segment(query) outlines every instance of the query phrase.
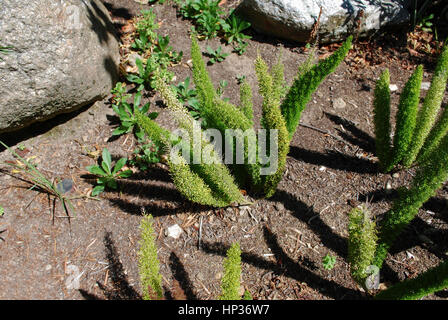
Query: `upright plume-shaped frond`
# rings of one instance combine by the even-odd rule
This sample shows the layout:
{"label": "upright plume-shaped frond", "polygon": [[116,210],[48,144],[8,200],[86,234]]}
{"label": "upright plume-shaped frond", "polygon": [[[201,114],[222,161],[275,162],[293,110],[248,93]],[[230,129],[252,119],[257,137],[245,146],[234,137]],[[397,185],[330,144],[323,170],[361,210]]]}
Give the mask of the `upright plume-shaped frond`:
{"label": "upright plume-shaped frond", "polygon": [[376,154],[379,159],[380,165],[383,170],[389,167],[391,157],[390,126],[390,76],[389,71],[387,68],[381,75],[376,84],[374,102],[374,114],[375,136]]}

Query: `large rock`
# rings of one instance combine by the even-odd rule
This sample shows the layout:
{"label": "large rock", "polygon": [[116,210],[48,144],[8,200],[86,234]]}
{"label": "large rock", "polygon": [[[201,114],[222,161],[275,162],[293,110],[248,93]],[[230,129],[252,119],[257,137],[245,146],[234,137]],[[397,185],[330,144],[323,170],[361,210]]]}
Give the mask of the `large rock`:
{"label": "large rock", "polygon": [[383,1],[361,0],[243,0],[237,10],[239,14],[252,24],[255,29],[263,33],[284,39],[302,42],[307,42],[318,18],[321,6],[323,10],[320,20],[318,35],[321,43],[329,43],[344,40],[348,34],[357,33],[360,37],[365,36],[385,26],[395,26],[403,24],[410,20],[410,14],[408,10],[408,0],[393,0]]}
{"label": "large rock", "polygon": [[118,40],[106,8],[97,0],[0,0],[0,46],[12,46],[13,50],[6,54],[0,53],[0,132],[16,130],[36,121],[42,121],[61,113],[69,112],[93,102],[107,95],[118,78],[119,52]]}

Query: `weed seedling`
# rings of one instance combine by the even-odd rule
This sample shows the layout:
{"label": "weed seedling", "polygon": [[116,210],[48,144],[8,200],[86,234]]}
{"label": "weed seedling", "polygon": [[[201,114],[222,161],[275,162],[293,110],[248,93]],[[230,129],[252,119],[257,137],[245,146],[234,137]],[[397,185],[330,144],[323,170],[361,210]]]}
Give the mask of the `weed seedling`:
{"label": "weed seedling", "polygon": [[[135,135],[139,141],[143,139],[144,133],[138,125],[135,116],[135,112],[137,109],[140,113],[145,114],[149,111],[149,103],[147,103],[141,107],[139,107],[141,100],[142,96],[142,92],[137,92],[134,97],[134,102],[132,107],[126,101],[118,105],[113,105],[112,107],[116,114],[119,116],[121,123],[118,128],[115,129],[112,134],[113,136],[117,136],[134,131]],[[147,115],[152,120],[158,116],[158,112],[153,112]]]}
{"label": "weed seedling", "polygon": [[126,158],[122,158],[118,160],[114,166],[112,166],[111,156],[107,148],[104,148],[102,154],[102,159],[101,166],[97,165],[89,166],[85,168],[92,174],[99,176],[97,180],[97,184],[92,191],[91,195],[96,196],[105,190],[106,187],[116,190],[118,186],[116,179],[119,178],[128,178],[132,174],[131,170],[120,171],[124,166],[128,160]]}
{"label": "weed seedling", "polygon": [[209,58],[210,56],[209,64],[213,64],[217,62],[221,62],[225,60],[225,58],[230,54],[226,53],[223,53],[222,51],[222,47],[220,46],[215,50],[214,50],[209,46],[207,46],[207,51]]}
{"label": "weed seedling", "polygon": [[324,269],[328,270],[332,270],[334,268],[336,261],[336,257],[333,256],[329,254],[328,254],[323,258],[322,262],[322,266],[323,264]]}

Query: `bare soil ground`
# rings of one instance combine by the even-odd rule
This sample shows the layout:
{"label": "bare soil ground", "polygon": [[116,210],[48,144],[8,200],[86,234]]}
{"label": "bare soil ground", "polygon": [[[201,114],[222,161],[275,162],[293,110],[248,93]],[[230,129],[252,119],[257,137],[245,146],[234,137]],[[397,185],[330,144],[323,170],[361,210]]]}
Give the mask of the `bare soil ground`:
{"label": "bare soil ground", "polygon": [[[52,221],[51,203],[46,195],[34,190],[5,164],[0,164],[0,205],[5,209],[0,221],[0,299],[139,299],[141,294],[138,272],[137,255],[142,208],[154,216],[164,286],[168,299],[173,288],[173,278],[178,280],[189,299],[216,299],[220,293],[223,258],[228,247],[237,240],[242,248],[242,285],[257,299],[299,300],[320,299],[368,299],[351,278],[347,261],[348,212],[356,205],[368,201],[372,212],[379,217],[387,211],[398,187],[408,185],[412,178],[413,170],[387,174],[379,173],[374,155],[373,124],[373,89],[380,72],[387,67],[391,70],[391,81],[400,88],[392,96],[395,107],[402,88],[417,63],[425,63],[425,81],[430,81],[434,61],[427,54],[413,55],[407,50],[406,34],[384,39],[379,44],[363,40],[356,44],[349,57],[319,88],[303,114],[302,123],[295,134],[287,161],[287,169],[276,193],[272,198],[258,201],[248,208],[213,209],[192,204],[183,199],[172,183],[165,164],[156,164],[146,172],[140,172],[119,182],[119,191],[102,192],[99,201],[88,199],[74,200],[76,214],[69,221],[56,201],[56,219]],[[115,159],[130,156],[137,143],[131,134],[111,139],[116,120],[108,97],[88,108],[18,132],[1,135],[0,139],[16,149],[20,144],[26,147],[25,152],[46,176],[68,178],[74,181],[72,195],[87,194],[96,182],[85,170],[86,166],[95,164],[92,151],[108,148]],[[415,276],[446,258],[448,229],[447,185],[420,210],[418,216],[400,237],[380,274],[383,286]],[[229,84],[223,95],[238,103],[239,91],[236,76],[244,74],[254,89],[256,121],[260,119],[261,99],[258,93],[253,63],[258,51],[271,66],[276,60],[281,48],[288,82],[292,80],[299,64],[305,60],[304,46],[264,37],[253,32],[247,51],[241,57],[232,52],[224,61],[208,68],[213,81],[227,80]],[[170,4],[152,6],[162,24],[158,34],[170,35],[170,46],[184,52],[183,63],[173,67],[178,83],[192,74],[186,62],[190,59],[189,21],[182,20]],[[113,18],[118,31],[144,7],[130,0],[104,0]],[[172,121],[160,106],[158,95],[148,95],[152,110],[160,111],[159,122],[172,129]],[[321,259],[329,253],[338,259],[333,270],[324,270]],[[184,230],[179,239],[167,237],[165,231],[176,223]],[[226,53],[232,49],[214,39],[200,42],[201,47],[222,45]],[[425,299],[447,299],[448,291],[429,296]],[[334,50],[335,45],[319,49],[320,57]],[[0,162],[13,159],[7,151],[1,151]],[[202,219],[202,239],[199,247],[199,224]],[[225,7],[234,7],[237,1],[226,1]]]}

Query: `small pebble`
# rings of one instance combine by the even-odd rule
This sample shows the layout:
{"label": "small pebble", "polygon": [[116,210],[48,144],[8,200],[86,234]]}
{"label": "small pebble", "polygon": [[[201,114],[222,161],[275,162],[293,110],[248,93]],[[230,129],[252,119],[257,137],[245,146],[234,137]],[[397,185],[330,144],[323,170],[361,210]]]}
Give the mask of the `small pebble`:
{"label": "small pebble", "polygon": [[422,82],[421,85],[421,90],[425,90],[425,91],[429,90],[430,86],[430,82]]}
{"label": "small pebble", "polygon": [[176,224],[167,228],[167,233],[165,234],[169,237],[173,237],[171,238],[177,239],[179,238],[183,231],[181,227],[177,224]]}
{"label": "small pebble", "polygon": [[394,84],[390,84],[389,87],[390,91],[393,92],[398,90],[398,86]]}

